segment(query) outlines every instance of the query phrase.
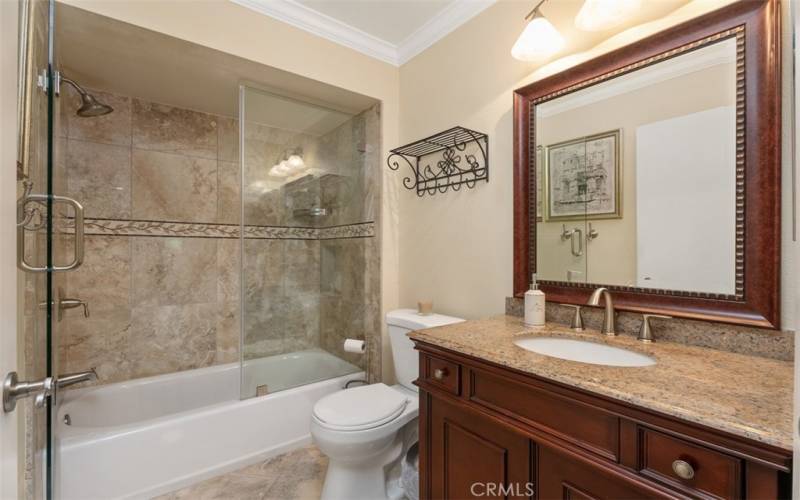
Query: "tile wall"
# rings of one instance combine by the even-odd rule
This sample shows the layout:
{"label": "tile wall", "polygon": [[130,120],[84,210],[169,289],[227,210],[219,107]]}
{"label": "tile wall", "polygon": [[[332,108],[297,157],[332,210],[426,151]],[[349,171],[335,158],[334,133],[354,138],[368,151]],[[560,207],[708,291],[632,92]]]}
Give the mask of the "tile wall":
{"label": "tile wall", "polygon": [[[77,96],[71,92],[62,97],[62,137],[69,195],[83,202],[86,212],[86,258],[83,267],[67,276],[64,294],[89,302],[90,317],[85,319],[77,308],[66,312],[57,350],[62,373],[96,368],[101,384],[237,361],[240,355],[240,290],[244,288],[244,356],[248,358],[321,347],[338,354],[342,336],[372,337],[380,353],[379,288],[379,248],[375,234],[379,133],[377,108],[365,111],[323,137],[304,136],[254,124],[245,130],[244,253],[244,287],[240,287],[240,193],[238,123],[233,119],[102,92],[95,93],[116,111],[100,118],[77,118]],[[337,166],[327,178],[319,175],[264,189],[268,169],[281,146],[302,141],[307,163],[321,157]],[[342,205],[323,220],[300,220],[294,216],[297,205]],[[331,186],[333,176],[358,191],[347,200]],[[336,151],[359,151],[347,157],[330,155]],[[364,139],[353,147],[353,133]],[[323,285],[323,278],[339,285]]]}

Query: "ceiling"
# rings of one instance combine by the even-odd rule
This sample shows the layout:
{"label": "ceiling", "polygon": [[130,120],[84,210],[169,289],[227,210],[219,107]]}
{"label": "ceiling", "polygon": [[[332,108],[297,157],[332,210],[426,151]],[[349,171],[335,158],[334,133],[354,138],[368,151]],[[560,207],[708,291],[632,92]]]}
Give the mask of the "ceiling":
{"label": "ceiling", "polygon": [[[63,73],[86,87],[214,114],[234,117],[238,115],[239,85],[244,82],[272,93],[301,101],[310,110],[305,119],[306,126],[318,115],[327,117],[314,128],[314,134],[326,127],[330,117],[341,113],[319,113],[317,105],[352,115],[373,106],[377,101],[372,98],[314,80],[96,14],[56,2],[56,43],[59,66]],[[247,106],[248,118],[263,124],[296,131],[303,124],[290,120],[301,115],[275,112],[275,107],[285,111],[286,99],[253,99],[254,103],[269,103],[269,107]]]}
{"label": "ceiling", "polygon": [[444,9],[455,0],[390,0],[372,1],[354,0],[296,0],[301,4],[322,14],[329,16],[346,24],[397,46],[420,28],[430,19],[441,13]]}

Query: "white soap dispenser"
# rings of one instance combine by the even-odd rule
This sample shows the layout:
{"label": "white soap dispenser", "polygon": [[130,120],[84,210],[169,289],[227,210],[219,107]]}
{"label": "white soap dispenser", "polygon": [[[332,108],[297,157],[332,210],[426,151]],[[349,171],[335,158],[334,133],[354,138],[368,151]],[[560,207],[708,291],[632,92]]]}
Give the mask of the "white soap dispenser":
{"label": "white soap dispenser", "polygon": [[526,326],[537,327],[545,326],[545,293],[538,289],[538,284],[536,278],[536,274],[532,274],[531,288],[525,293],[524,300],[524,322]]}

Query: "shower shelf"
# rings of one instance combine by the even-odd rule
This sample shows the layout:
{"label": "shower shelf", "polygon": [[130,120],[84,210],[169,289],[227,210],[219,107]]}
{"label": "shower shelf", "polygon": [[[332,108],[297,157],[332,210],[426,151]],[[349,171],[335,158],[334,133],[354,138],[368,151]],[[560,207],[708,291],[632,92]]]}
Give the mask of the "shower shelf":
{"label": "shower shelf", "polygon": [[[434,135],[391,150],[386,162],[391,170],[399,170],[402,161],[406,163],[413,172],[402,180],[405,188],[416,191],[418,196],[431,195],[447,192],[451,187],[453,191],[459,191],[463,185],[471,189],[480,181],[489,181],[488,151],[488,135],[458,126]],[[435,167],[431,166],[435,161]]]}

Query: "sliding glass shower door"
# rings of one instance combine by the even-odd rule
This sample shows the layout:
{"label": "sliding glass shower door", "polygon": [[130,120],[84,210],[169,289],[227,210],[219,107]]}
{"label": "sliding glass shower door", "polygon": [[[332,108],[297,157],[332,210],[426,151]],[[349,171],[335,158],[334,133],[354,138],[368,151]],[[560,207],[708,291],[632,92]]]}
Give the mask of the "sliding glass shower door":
{"label": "sliding glass shower door", "polygon": [[[337,233],[348,232],[348,223],[360,217],[365,200],[363,167],[358,138],[362,121],[355,114],[277,95],[250,87],[242,87],[240,95],[240,120],[242,200],[241,226],[241,260],[242,398],[261,395],[364,370],[366,355],[357,354],[346,358],[340,346],[347,336],[364,336],[364,251],[343,251]],[[347,296],[331,293],[346,288]],[[336,327],[335,337],[328,331]]]}

